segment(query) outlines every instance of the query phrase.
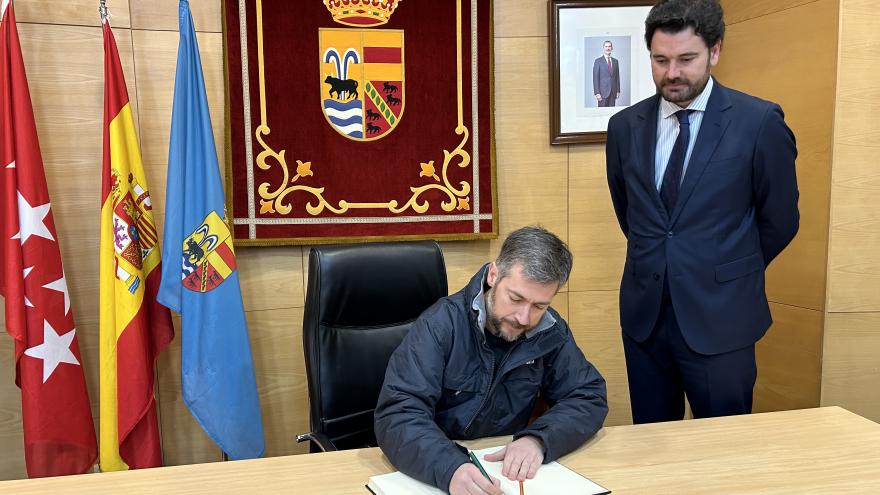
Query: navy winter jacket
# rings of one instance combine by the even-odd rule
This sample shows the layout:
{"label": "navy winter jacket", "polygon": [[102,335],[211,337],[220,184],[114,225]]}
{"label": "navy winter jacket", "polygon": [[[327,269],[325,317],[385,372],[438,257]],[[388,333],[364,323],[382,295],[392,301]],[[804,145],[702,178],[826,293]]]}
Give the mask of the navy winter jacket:
{"label": "navy winter jacket", "polygon": [[[607,414],[606,388],[603,377],[584,357],[564,320],[550,307],[544,317],[556,320],[548,329],[531,331],[519,339],[500,363],[496,363],[492,352],[487,345],[483,328],[478,323],[478,311],[472,308],[473,299],[482,296],[487,264],[472,279],[464,289],[439,301],[421,315],[390,360],[375,414],[375,430],[379,446],[397,469],[412,477],[447,491],[454,471],[469,458],[449,439],[470,439],[500,435],[513,435],[515,439],[530,434],[541,439],[545,448],[544,462],[551,462],[575,449],[600,429]],[[551,408],[531,424],[527,424],[539,392]]]}

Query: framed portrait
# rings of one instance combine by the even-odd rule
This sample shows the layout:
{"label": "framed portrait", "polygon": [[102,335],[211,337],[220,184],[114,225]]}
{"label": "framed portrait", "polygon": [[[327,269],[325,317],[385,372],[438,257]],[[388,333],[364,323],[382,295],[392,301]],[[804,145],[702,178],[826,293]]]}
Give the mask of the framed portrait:
{"label": "framed portrait", "polygon": [[549,0],[550,64],[550,144],[595,143],[604,142],[609,118],[627,106],[653,95],[656,91],[652,78],[649,54],[644,41],[644,22],[653,4],[651,0]]}

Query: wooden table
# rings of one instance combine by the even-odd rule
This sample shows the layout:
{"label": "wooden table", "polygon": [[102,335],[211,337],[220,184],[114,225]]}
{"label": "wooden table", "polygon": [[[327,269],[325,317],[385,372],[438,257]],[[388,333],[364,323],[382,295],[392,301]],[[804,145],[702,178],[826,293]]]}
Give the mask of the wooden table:
{"label": "wooden table", "polygon": [[[616,495],[629,493],[746,494],[855,493],[880,495],[880,425],[838,407],[822,408],[647,425],[607,427],[581,448],[559,461],[608,488]],[[369,476],[393,471],[392,467],[377,448],[328,453],[279,457],[245,461],[178,466],[134,471],[0,482],[0,493],[128,494],[147,493],[202,494],[235,493],[336,494],[368,494],[363,485]],[[498,440],[483,440],[473,443],[474,448],[496,444]]]}

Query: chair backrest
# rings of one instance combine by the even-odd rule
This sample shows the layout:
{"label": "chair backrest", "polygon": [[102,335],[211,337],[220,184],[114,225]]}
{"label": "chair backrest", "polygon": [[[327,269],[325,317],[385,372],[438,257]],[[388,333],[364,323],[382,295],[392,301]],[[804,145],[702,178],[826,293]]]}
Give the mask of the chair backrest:
{"label": "chair backrest", "polygon": [[303,339],[309,390],[311,431],[325,434],[338,449],[355,448],[376,444],[373,429],[373,415],[389,358],[407,333],[412,322],[426,309],[449,292],[444,261],[438,243],[431,241],[420,241],[313,247],[309,256],[309,275],[303,326]]}

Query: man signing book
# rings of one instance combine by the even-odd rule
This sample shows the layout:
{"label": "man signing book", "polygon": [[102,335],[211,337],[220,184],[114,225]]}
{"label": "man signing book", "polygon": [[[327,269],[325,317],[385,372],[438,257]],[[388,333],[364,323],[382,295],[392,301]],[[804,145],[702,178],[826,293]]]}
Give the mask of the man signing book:
{"label": "man signing book", "polygon": [[[608,412],[605,381],[579,349],[566,322],[549,304],[568,279],[573,257],[564,242],[542,227],[524,227],[508,235],[495,262],[485,265],[460,292],[442,299],[423,313],[390,359],[375,415],[375,432],[380,447],[396,468],[405,474],[454,494],[501,494],[499,480],[488,480],[452,440],[512,434],[513,442],[484,459],[503,462],[502,474],[512,480],[533,479],[542,463],[549,463],[577,448],[600,429]],[[529,420],[539,395],[550,408],[529,425]]]}

